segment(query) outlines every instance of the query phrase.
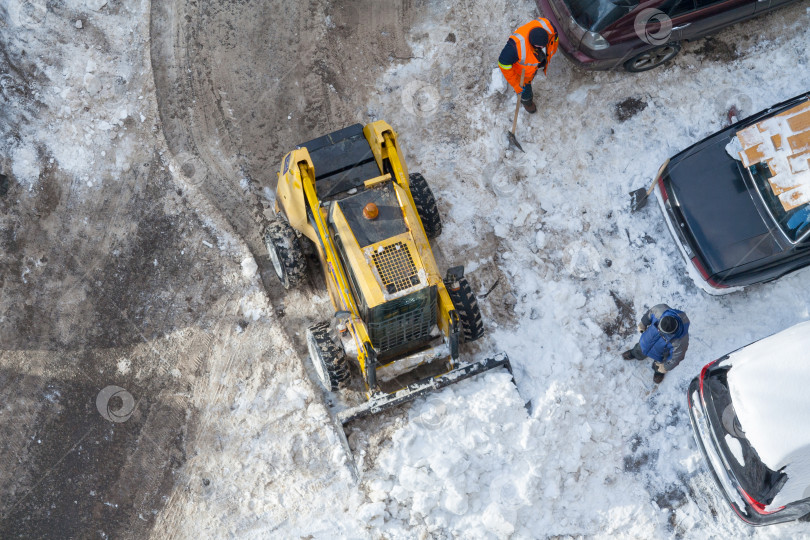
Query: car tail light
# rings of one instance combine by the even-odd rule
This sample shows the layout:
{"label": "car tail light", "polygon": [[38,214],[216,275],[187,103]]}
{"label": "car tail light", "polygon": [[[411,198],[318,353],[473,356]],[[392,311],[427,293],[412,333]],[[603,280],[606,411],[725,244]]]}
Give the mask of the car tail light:
{"label": "car tail light", "polygon": [[784,506],[778,508],[772,511],[766,511],[765,509],[766,505],[753,499],[743,488],[738,486],[738,489],[747,502],[753,507],[756,512],[762,515],[767,515],[775,513],[785,508]]}
{"label": "car tail light", "polygon": [[705,268],[700,261],[697,256],[691,258],[691,262],[696,268],[705,281],[706,280],[709,285],[716,288],[722,289],[730,287],[728,285],[720,284],[715,280],[711,278],[708,272]]}
{"label": "car tail light", "polygon": [[703,391],[704,379],[709,368],[719,361],[719,359],[711,362],[707,364],[702,368],[699,379],[699,387],[701,398],[705,405],[705,400],[703,397],[704,389]]}

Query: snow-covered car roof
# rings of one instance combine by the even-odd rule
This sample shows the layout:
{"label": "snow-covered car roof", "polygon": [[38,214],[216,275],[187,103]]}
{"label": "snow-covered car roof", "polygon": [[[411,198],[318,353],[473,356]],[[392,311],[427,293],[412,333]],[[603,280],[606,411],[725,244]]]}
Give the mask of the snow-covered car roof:
{"label": "snow-covered car roof", "polygon": [[[788,477],[810,479],[810,415],[806,414],[810,406],[810,321],[806,321],[747,346],[731,354],[721,365],[732,364],[727,377],[733,404],[743,431],[763,462],[772,470],[778,471],[784,467]],[[802,498],[802,493],[797,493],[795,498]],[[807,488],[806,482],[801,489]]]}

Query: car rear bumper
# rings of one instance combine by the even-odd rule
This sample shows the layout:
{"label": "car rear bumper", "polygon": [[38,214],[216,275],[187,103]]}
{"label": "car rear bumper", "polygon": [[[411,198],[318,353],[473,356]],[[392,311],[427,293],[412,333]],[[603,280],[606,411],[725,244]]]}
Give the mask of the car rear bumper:
{"label": "car rear bumper", "polygon": [[741,291],[743,287],[734,287],[720,288],[712,286],[701,274],[695,266],[689,254],[685,245],[688,241],[677,228],[668,209],[660,190],[660,186],[656,185],[653,191],[668,229],[686,265],[687,273],[699,288],[708,294],[717,296],[731,293]]}
{"label": "car rear bumper", "polygon": [[707,419],[707,415],[700,396],[699,385],[699,380],[696,376],[691,383],[687,392],[689,414],[694,436],[706,463],[715,481],[727,502],[741,520],[752,525],[762,524],[750,520],[743,500],[738,493],[735,482],[729,472],[724,459],[717,449]]}

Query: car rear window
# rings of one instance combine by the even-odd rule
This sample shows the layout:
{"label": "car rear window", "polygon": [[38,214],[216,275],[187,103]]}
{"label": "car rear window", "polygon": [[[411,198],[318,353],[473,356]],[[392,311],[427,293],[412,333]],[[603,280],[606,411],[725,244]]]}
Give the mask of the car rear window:
{"label": "car rear window", "polygon": [[582,27],[594,32],[599,32],[607,27],[631,11],[638,5],[638,1],[634,0],[564,0],[576,22]]}
{"label": "car rear window", "polygon": [[785,212],[783,204],[774,192],[768,180],[771,176],[770,169],[766,163],[762,162],[750,167],[749,171],[760,195],[768,208],[770,213],[781,229],[791,242],[796,242],[810,231],[810,204],[804,204]]}
{"label": "car rear window", "polygon": [[734,410],[727,380],[728,369],[710,373],[704,381],[704,395],[707,405],[707,411],[711,420],[710,424],[715,433],[715,438],[734,476],[742,487],[751,498],[766,505],[771,503],[787,479],[787,475],[770,469],[762,462],[759,456],[746,437]]}

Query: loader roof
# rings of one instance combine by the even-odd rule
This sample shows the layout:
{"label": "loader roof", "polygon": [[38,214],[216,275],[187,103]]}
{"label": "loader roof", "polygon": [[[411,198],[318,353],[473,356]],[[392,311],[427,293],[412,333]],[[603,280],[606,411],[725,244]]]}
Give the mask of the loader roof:
{"label": "loader roof", "polygon": [[324,200],[355,188],[361,188],[365,180],[379,176],[381,172],[360,123],[345,128],[301,144],[297,147],[307,149],[313,164],[316,177],[316,190],[319,199]]}
{"label": "loader roof", "polygon": [[[328,224],[342,249],[342,256],[358,294],[364,299],[365,305],[371,308],[414,291],[414,287],[424,287],[429,285],[423,262],[400,204],[399,187],[389,180],[329,204]],[[371,202],[378,206],[378,216],[368,220],[364,215],[363,208]]]}
{"label": "loader roof", "polygon": [[[391,182],[386,183],[371,189],[367,189],[336,202],[340,207],[360,247],[371,245],[404,233],[408,230],[397,198]],[[378,217],[372,220],[363,217],[363,208],[370,203],[374,203],[379,211]]]}

